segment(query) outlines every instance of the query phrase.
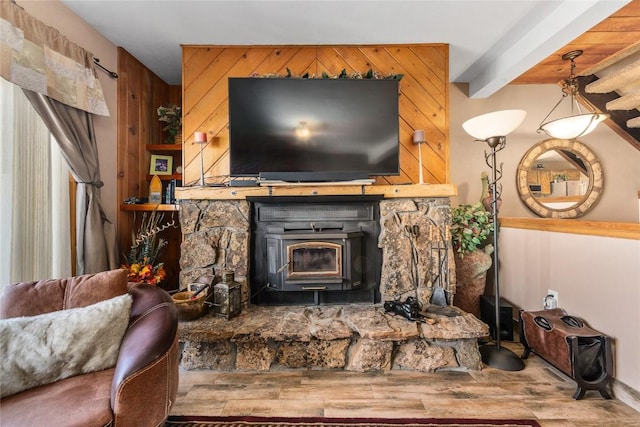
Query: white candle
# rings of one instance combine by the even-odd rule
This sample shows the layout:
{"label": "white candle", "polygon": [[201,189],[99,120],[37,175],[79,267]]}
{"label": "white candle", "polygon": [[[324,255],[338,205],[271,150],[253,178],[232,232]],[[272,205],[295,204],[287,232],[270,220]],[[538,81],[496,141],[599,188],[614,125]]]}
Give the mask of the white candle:
{"label": "white candle", "polygon": [[207,142],[207,136],[206,132],[194,132],[194,142],[199,143],[203,143]]}

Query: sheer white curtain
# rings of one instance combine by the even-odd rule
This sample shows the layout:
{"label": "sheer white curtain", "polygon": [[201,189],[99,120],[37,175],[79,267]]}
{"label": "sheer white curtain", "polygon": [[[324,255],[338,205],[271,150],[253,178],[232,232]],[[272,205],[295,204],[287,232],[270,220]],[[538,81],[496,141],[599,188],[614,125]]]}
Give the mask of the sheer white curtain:
{"label": "sheer white curtain", "polygon": [[0,163],[0,222],[3,231],[0,236],[0,285],[22,281],[71,276],[70,226],[68,170],[57,144],[21,89],[0,78],[0,130],[1,134]]}

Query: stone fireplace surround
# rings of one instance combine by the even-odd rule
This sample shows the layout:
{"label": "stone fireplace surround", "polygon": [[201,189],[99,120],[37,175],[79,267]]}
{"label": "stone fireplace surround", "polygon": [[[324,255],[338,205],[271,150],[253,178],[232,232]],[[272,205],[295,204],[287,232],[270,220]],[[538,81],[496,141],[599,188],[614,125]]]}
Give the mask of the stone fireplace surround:
{"label": "stone fireplace surround", "polygon": [[[209,314],[195,321],[180,323],[179,331],[182,348],[182,368],[187,369],[242,370],[260,370],[282,368],[344,369],[361,371],[391,369],[414,369],[430,371],[455,368],[480,369],[482,365],[477,346],[477,338],[488,336],[487,326],[472,315],[460,311],[458,316],[447,316],[430,307],[429,301],[435,287],[442,285],[451,305],[455,292],[455,268],[449,243],[450,196],[455,195],[455,187],[448,185],[406,185],[402,186],[381,186],[217,188],[183,188],[175,191],[180,203],[180,218],[183,234],[181,250],[181,289],[203,274],[219,275],[222,269],[231,267],[242,290],[243,313],[230,321]],[[382,254],[379,285],[380,301],[372,304],[257,306],[251,303],[250,264],[252,205],[246,197],[285,197],[350,195],[357,197],[367,193],[382,195],[379,205],[380,233],[376,240]],[[385,301],[404,300],[410,296],[418,297],[427,318],[425,323],[414,323],[385,313],[382,305]]]}

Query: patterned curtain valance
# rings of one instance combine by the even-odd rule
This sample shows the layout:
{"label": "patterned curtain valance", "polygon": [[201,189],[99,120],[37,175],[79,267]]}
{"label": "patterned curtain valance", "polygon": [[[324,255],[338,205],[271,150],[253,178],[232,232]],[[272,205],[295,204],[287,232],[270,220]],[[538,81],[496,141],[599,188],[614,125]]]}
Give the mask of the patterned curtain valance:
{"label": "patterned curtain valance", "polygon": [[42,23],[28,14],[19,6],[8,0],[1,0],[0,29],[0,74],[4,79],[21,87],[47,96],[67,105],[98,115],[110,116],[100,82],[96,76],[92,54],[70,41],[57,30]]}

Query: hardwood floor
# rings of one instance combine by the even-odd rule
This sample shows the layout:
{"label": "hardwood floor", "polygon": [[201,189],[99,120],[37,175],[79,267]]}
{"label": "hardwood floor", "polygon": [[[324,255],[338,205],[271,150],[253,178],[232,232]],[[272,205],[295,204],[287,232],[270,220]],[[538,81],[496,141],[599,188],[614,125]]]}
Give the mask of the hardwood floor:
{"label": "hardwood floor", "polygon": [[[454,371],[431,373],[408,371],[394,371],[359,373],[343,371],[299,370],[256,372],[181,371],[178,397],[171,411],[172,415],[202,415],[223,416],[238,415],[306,417],[406,417],[522,419],[535,419],[544,427],[640,427],[640,413],[616,399],[604,400],[597,391],[588,391],[584,399],[577,401],[572,398],[576,383],[534,354],[526,360],[526,369],[518,372],[502,371],[487,367],[480,371]],[[522,349],[518,343],[503,343],[520,355]]]}

